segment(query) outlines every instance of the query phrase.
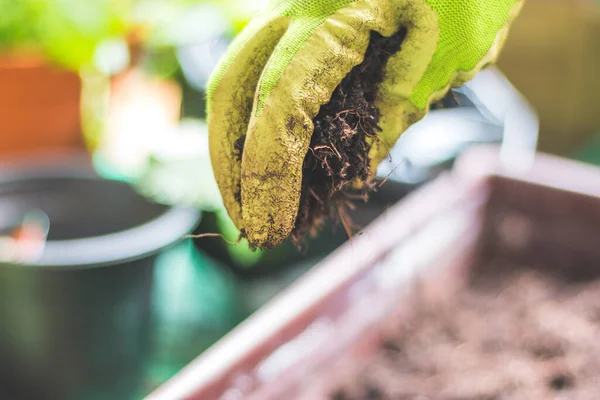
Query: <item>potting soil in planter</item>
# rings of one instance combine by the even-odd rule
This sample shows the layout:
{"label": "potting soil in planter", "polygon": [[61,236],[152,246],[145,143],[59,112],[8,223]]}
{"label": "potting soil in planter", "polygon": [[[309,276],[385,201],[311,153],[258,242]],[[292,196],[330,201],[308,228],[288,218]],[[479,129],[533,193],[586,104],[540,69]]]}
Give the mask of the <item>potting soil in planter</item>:
{"label": "potting soil in planter", "polygon": [[384,330],[383,339],[376,353],[368,359],[342,363],[340,376],[331,380],[322,397],[334,400],[383,399],[406,400],[493,400],[600,399],[600,282],[569,284],[531,272],[520,272],[503,284],[496,284],[491,287],[466,289],[451,301],[440,304],[416,299],[411,317],[397,316]]}

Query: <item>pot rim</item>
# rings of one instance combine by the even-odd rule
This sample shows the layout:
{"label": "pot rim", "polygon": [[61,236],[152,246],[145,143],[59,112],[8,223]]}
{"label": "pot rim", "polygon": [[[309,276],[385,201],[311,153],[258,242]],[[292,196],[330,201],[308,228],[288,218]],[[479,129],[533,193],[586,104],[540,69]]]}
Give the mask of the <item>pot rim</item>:
{"label": "pot rim", "polygon": [[[201,217],[201,212],[195,208],[165,205],[165,211],[144,223],[112,233],[77,239],[59,240],[51,240],[46,242],[43,254],[39,260],[33,263],[12,263],[0,262],[0,267],[76,269],[106,266],[137,260],[152,255],[182,239],[196,227]],[[106,181],[113,184],[127,184],[122,182],[107,180],[97,175],[86,157],[69,157],[66,161],[62,157],[58,163],[54,156],[31,163],[14,163],[0,164],[0,185],[12,182],[49,178],[76,179],[94,181]]]}

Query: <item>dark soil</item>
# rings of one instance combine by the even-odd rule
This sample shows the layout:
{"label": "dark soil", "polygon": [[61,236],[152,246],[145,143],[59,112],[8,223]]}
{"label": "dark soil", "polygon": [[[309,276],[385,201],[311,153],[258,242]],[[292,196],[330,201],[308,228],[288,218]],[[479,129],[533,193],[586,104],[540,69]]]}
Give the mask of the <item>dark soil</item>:
{"label": "dark soil", "polygon": [[413,317],[397,317],[386,330],[378,351],[373,357],[359,362],[345,364],[342,379],[334,381],[328,397],[337,400],[409,400],[543,400],[552,399],[591,400],[600,398],[600,282],[577,284],[562,283],[531,272],[521,272],[507,284],[497,285],[497,289],[471,289],[463,291],[453,302],[440,304],[422,301],[416,303]]}
{"label": "dark soil", "polygon": [[354,182],[361,182],[369,189],[370,172],[368,155],[370,148],[367,138],[376,136],[380,129],[378,125],[380,116],[379,110],[374,104],[376,98],[378,86],[383,80],[384,67],[391,56],[399,51],[406,34],[406,29],[400,29],[398,33],[390,37],[385,37],[375,32],[371,33],[370,43],[362,63],[354,68],[343,80],[333,93],[330,102],[322,106],[319,113],[313,120],[314,128],[309,151],[304,161],[303,182],[299,210],[291,240],[297,245],[301,243],[307,235],[315,235],[327,219],[341,220],[348,232],[352,228],[346,216],[346,210],[352,207],[352,201],[358,197],[366,200],[366,189],[361,193],[352,192],[350,188]]}
{"label": "dark soil", "polygon": [[234,143],[234,154],[238,161],[241,161],[242,157],[243,150],[246,138],[246,135],[242,135],[241,137],[237,139]]}

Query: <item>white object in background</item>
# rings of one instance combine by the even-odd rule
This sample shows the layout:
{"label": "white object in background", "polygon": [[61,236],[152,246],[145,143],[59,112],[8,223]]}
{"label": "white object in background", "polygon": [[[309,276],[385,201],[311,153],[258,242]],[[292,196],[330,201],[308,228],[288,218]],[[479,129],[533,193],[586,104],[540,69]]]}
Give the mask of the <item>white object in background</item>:
{"label": "white object in background", "polygon": [[534,160],[539,131],[539,120],[535,111],[522,95],[517,91],[503,74],[497,68],[491,68],[482,71],[472,80],[465,85],[461,90],[466,93],[470,93],[470,98],[481,111],[490,120],[494,119],[503,126],[503,136],[500,156],[502,167],[512,172],[522,172],[531,168]]}
{"label": "white object in background", "polygon": [[502,165],[508,169],[521,171],[530,167],[536,150],[539,127],[537,115],[525,99],[496,68],[490,68],[480,72],[475,78],[462,87],[454,90],[462,98],[458,107],[430,111],[420,122],[410,127],[400,138],[390,153],[391,157],[380,165],[378,172],[379,177],[388,177],[399,182],[413,184],[425,182],[442,169],[444,164],[456,158],[466,147],[477,144],[502,143],[501,149]]}

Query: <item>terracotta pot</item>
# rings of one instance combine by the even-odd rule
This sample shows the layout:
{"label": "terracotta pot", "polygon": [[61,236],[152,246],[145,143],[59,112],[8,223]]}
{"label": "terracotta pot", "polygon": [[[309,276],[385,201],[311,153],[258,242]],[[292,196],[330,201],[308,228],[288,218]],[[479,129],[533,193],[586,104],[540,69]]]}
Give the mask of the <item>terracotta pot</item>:
{"label": "terracotta pot", "polygon": [[0,156],[20,154],[35,150],[50,148],[69,148],[81,146],[80,111],[81,82],[77,74],[51,66],[42,60],[34,57],[21,58],[17,57],[0,56]]}

